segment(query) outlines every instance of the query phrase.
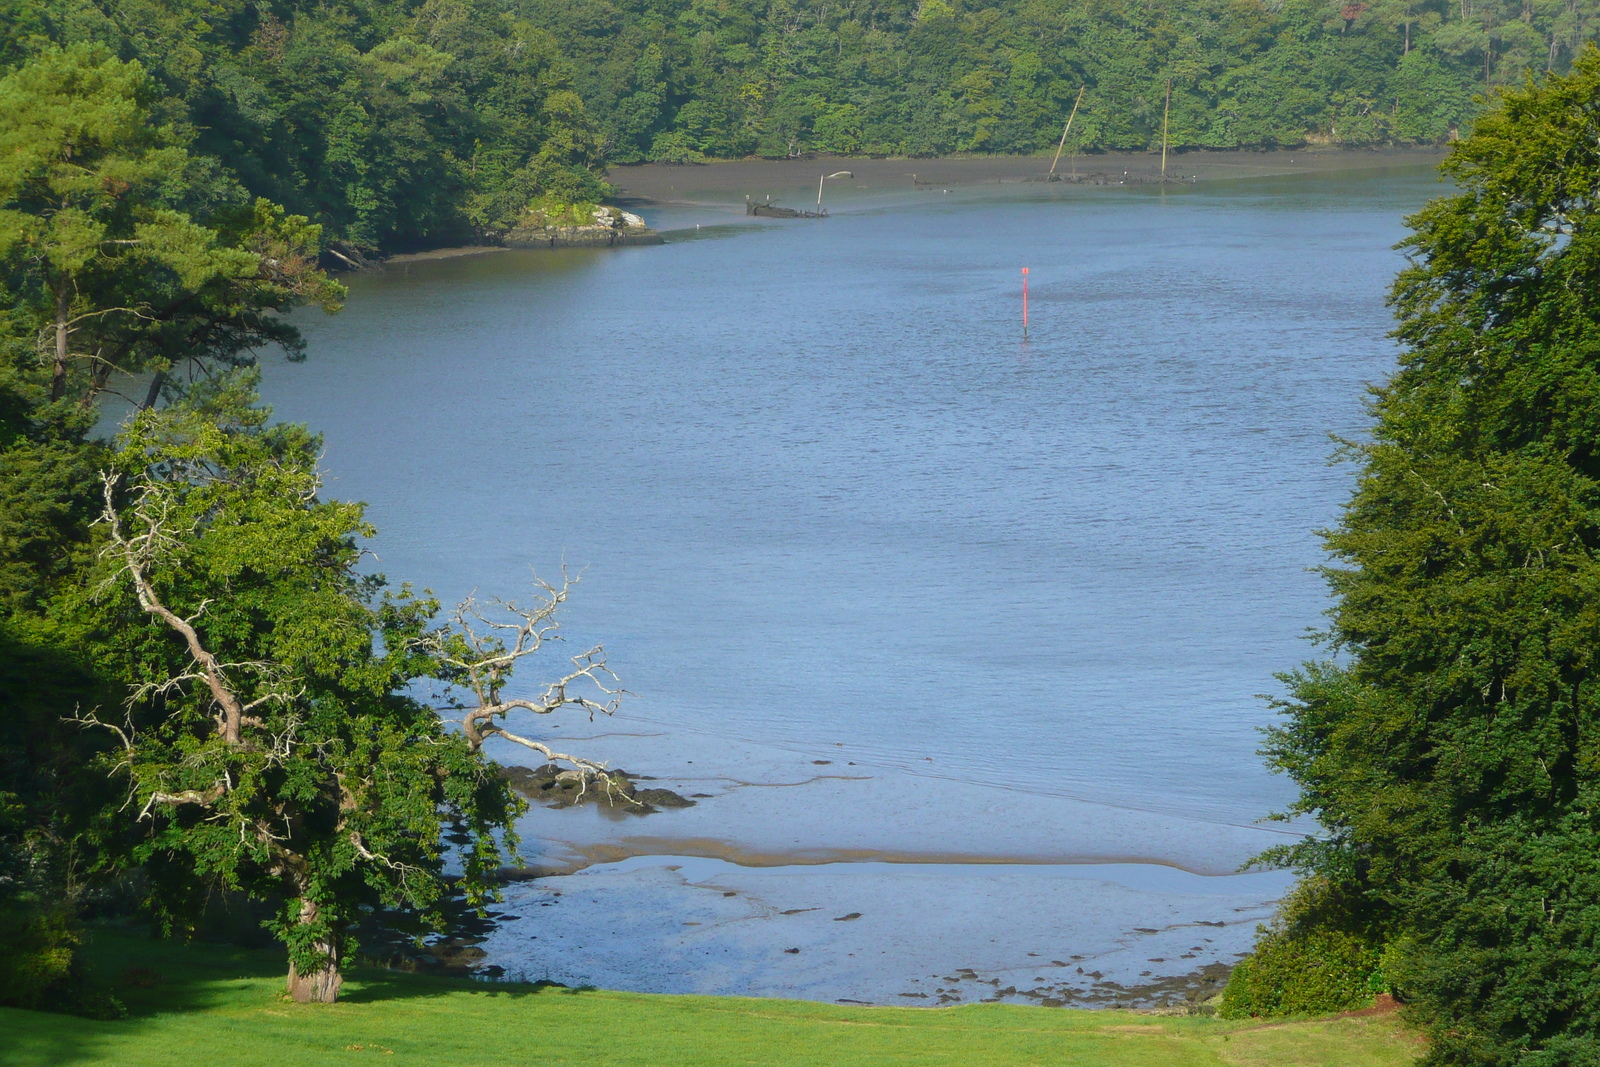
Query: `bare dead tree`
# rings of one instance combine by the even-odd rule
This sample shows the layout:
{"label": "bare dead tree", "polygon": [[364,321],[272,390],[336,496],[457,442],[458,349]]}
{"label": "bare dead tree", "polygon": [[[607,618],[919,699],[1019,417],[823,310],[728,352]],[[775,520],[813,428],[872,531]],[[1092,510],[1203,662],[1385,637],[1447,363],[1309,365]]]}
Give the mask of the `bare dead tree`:
{"label": "bare dead tree", "polygon": [[511,730],[505,725],[513,711],[541,717],[566,708],[580,709],[592,720],[596,714],[613,715],[626,693],[608,665],[602,644],[570,657],[571,670],[530,698],[507,696],[505,689],[520,661],[563,639],[557,614],[581,576],[571,575],[564,566],[559,587],[534,575],[535,601],[527,606],[498,598],[465,597],[450,614],[451,627],[429,635],[430,651],[454,673],[453,684],[469,693],[473,703],[464,707],[460,725],[474,752],[493,736],[537,752],[558,769],[557,781],[576,781],[580,797],[591,784],[605,789],[613,797],[624,796],[606,763],[558,751],[536,739]]}

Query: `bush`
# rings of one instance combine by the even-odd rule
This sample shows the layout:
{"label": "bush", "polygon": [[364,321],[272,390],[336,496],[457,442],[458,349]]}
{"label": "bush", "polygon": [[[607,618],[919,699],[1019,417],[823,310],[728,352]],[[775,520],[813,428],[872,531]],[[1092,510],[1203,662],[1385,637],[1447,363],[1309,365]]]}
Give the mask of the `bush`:
{"label": "bush", "polygon": [[0,909],[0,1004],[24,1008],[39,1008],[74,986],[82,936],[73,916],[68,909],[32,909],[14,905]]}
{"label": "bush", "polygon": [[1235,967],[1223,992],[1218,1014],[1226,1018],[1264,1017],[1330,1013],[1360,1007],[1388,988],[1383,972],[1381,947],[1321,879],[1304,881],[1285,900],[1273,925],[1258,927],[1258,939],[1252,954]]}

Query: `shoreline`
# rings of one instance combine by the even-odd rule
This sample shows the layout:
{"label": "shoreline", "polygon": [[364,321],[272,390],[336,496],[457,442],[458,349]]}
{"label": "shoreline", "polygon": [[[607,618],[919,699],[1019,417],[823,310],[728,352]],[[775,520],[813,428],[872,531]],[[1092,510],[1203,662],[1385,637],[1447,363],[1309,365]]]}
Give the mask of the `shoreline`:
{"label": "shoreline", "polygon": [[[758,869],[682,855],[655,855],[595,866],[573,875],[512,882],[474,954],[481,975],[496,978],[537,978],[639,992],[795,998],[822,1002],[940,1006],[976,1002],[1197,1011],[1220,990],[1229,969],[1250,950],[1256,926],[1270,918],[1287,879],[1281,872],[1215,878],[1112,864],[1061,866],[861,863]],[[569,945],[584,944],[582,957],[570,956]]]}
{"label": "shoreline", "polygon": [[[988,184],[1043,184],[1053,153],[1036,156],[954,156],[929,158],[895,157],[880,158],[825,155],[778,160],[754,159],[718,160],[686,164],[643,163],[612,166],[605,177],[619,190],[615,201],[657,206],[728,202],[728,197],[757,196],[777,189],[815,193],[819,175],[847,170],[849,179],[837,179],[826,188],[829,196],[844,189],[917,191]],[[1367,149],[1192,150],[1168,154],[1167,184],[1186,186],[1230,179],[1280,177],[1436,165],[1446,157],[1447,149],[1430,147]],[[1097,184],[1091,176],[1109,179],[1098,184],[1155,184],[1161,181],[1161,154],[1155,153],[1096,153],[1061,157],[1055,172],[1061,180],[1045,187],[1055,188]]]}
{"label": "shoreline", "polygon": [[[817,155],[788,159],[719,159],[687,164],[645,163],[612,165],[605,176],[618,190],[610,202],[637,207],[727,206],[746,195],[814,193],[819,173],[849,171],[849,179],[836,179],[825,189],[829,199],[842,192],[929,192],[973,186],[1038,184],[1041,189],[1058,190],[1088,186],[1160,184],[1161,153],[1092,153],[1062,157],[1056,170],[1060,181],[1044,184],[1053,152],[1040,155],[912,157],[866,157]],[[1449,150],[1435,147],[1350,148],[1307,147],[1299,149],[1183,150],[1168,154],[1168,184],[1177,187],[1240,179],[1327,175],[1357,171],[1438,165]],[[366,269],[379,269],[515,251],[509,244],[446,245],[382,257]]]}

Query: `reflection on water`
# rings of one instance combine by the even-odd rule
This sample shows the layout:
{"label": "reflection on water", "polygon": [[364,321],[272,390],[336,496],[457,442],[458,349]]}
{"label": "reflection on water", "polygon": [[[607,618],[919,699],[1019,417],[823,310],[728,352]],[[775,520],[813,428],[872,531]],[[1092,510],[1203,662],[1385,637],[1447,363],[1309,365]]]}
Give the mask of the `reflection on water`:
{"label": "reflection on water", "polygon": [[[570,616],[573,644],[603,639],[642,719],[675,738],[705,776],[737,774],[738,740],[811,757],[825,750],[877,775],[887,797],[810,818],[898,848],[894,781],[982,782],[1039,797],[1072,797],[1223,824],[1250,824],[1290,796],[1255,756],[1274,674],[1310,654],[1300,637],[1325,608],[1314,529],[1335,520],[1351,471],[1327,466],[1330,432],[1360,432],[1363,384],[1385,376],[1393,358],[1384,299],[1406,213],[1439,191],[1428,172],[1206,185],[1180,192],[1027,188],[838,202],[826,222],[768,224],[642,249],[499,254],[356,277],[344,315],[302,315],[313,353],[304,365],[269,368],[266,393],[280,413],[325,431],[331,492],[370,501],[383,570],[453,597],[470,590],[517,592],[529,568],[588,567]],[[961,814],[963,834],[1002,842],[1015,817]],[[1020,340],[1019,267],[1031,268],[1031,337]],[[659,774],[644,743],[627,754],[629,770]],[[1120,855],[1159,855],[1156,839],[1127,842]]]}

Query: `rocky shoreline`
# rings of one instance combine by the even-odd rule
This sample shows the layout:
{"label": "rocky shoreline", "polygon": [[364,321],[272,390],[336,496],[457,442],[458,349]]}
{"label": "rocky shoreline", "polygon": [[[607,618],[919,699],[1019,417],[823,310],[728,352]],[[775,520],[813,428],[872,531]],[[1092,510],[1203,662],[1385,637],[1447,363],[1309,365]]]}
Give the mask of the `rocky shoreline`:
{"label": "rocky shoreline", "polygon": [[577,222],[567,218],[550,219],[538,214],[504,236],[503,242],[506,247],[518,249],[615,247],[633,245],[655,245],[663,243],[661,236],[646,225],[641,217],[618,208],[602,205],[594,208],[591,221]]}

